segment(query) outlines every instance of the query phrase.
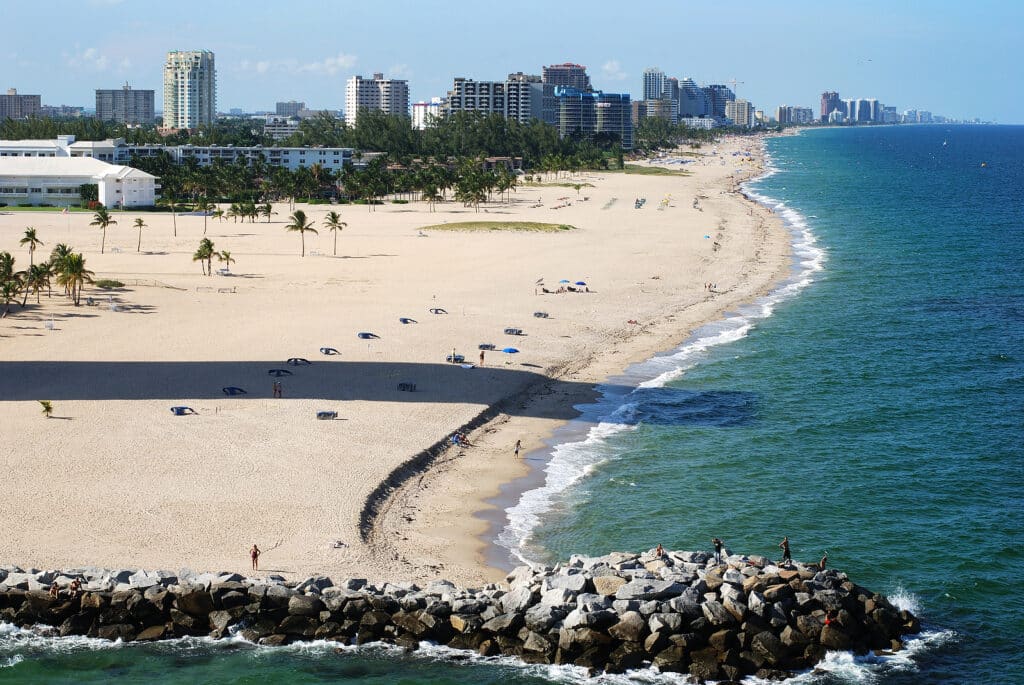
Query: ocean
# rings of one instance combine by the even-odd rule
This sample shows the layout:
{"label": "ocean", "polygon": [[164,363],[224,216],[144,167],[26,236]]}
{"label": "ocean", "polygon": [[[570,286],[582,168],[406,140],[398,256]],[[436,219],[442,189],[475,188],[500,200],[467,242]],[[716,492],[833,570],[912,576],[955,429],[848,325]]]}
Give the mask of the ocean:
{"label": "ocean", "polygon": [[[1020,647],[1024,599],[1015,584],[1024,558],[1021,536],[1024,486],[1024,126],[932,126],[812,130],[767,141],[771,171],[746,186],[747,193],[783,217],[794,239],[792,275],[769,294],[698,330],[680,345],[609,379],[602,397],[554,437],[543,462],[544,486],[526,492],[512,508],[496,542],[503,556],[550,562],[581,554],[653,548],[708,549],[714,535],[738,552],[778,557],[777,543],[788,534],[796,560],[816,561],[827,552],[830,564],[920,615],[925,631],[895,658],[832,654],[817,671],[797,677],[799,683],[1024,683],[1024,656]],[[152,645],[114,645],[84,638],[57,642],[0,625],[0,682],[303,683],[535,683],[580,681],[581,670],[521,665],[506,659],[458,658],[440,648],[411,655],[385,648],[338,649],[328,643],[263,649],[239,641],[182,640]],[[672,682],[647,671],[632,676],[637,682]]]}

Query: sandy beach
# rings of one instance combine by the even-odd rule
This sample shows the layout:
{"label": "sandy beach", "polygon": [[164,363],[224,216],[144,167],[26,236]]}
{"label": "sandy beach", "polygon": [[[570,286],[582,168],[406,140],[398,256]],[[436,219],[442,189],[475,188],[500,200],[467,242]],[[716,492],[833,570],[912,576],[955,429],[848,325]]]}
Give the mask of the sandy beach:
{"label": "sandy beach", "polygon": [[[6,492],[0,500],[0,561],[38,568],[92,566],[248,571],[248,549],[255,541],[264,551],[260,570],[295,577],[316,574],[384,580],[421,580],[440,576],[468,586],[496,580],[505,573],[485,563],[488,502],[503,486],[525,476],[532,461],[513,457],[517,438],[526,456],[594,394],[594,385],[639,360],[677,345],[696,327],[765,292],[789,270],[789,236],[778,219],[735,193],[736,184],[761,170],[760,141],[743,137],[698,150],[685,176],[588,172],[519,187],[508,203],[495,200],[475,211],[456,202],[388,204],[377,206],[301,206],[321,234],[306,236],[306,257],[300,257],[300,235],[284,231],[290,208],[278,204],[268,224],[205,219],[207,236],[236,260],[227,275],[204,276],[192,256],[204,232],[204,217],[179,214],[175,238],[170,214],[119,212],[100,255],[100,233],[86,213],[0,211],[0,248],[16,256],[16,270],[28,266],[28,251],[17,242],[31,225],[43,242],[37,262],[59,242],[81,251],[96,277],[123,281],[124,290],[86,290],[94,305],[75,307],[56,290],[0,321],[0,419]],[[552,232],[419,230],[427,225],[464,221],[533,221],[572,225],[575,230]],[[367,501],[390,475],[403,482],[366,517]],[[337,257],[322,218],[334,208],[348,225],[337,237]],[[452,433],[468,425],[471,446],[438,450]],[[563,279],[585,282],[590,292],[551,294]],[[55,417],[44,419],[37,400],[52,400]],[[191,406],[197,415],[174,416],[170,406]],[[474,367],[445,363],[453,350]],[[144,219],[141,253],[136,251],[138,215]],[[478,365],[481,342],[497,347]],[[338,420],[317,421],[317,411],[336,411]],[[247,394],[226,397],[221,388],[242,387]],[[288,358],[308,358],[310,365],[289,366]],[[272,382],[282,383],[282,398],[272,397]],[[415,393],[397,390],[405,382],[416,384]],[[523,336],[505,335],[507,327],[522,328]]]}

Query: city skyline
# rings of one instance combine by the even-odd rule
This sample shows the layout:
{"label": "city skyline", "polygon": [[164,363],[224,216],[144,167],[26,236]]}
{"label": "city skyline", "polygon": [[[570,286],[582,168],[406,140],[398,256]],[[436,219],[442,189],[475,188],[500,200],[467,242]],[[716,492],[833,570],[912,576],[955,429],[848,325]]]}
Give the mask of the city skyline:
{"label": "city skyline", "polygon": [[[620,22],[607,19],[620,6],[601,2],[560,5],[567,21],[555,21],[545,3],[524,0],[494,23],[492,13],[473,11],[469,3],[453,1],[441,9],[401,3],[397,12],[343,2],[325,11],[306,0],[297,0],[285,14],[276,7],[252,7],[240,18],[230,9],[184,0],[174,16],[158,15],[156,5],[128,0],[90,0],[81,3],[57,2],[58,24],[39,7],[13,6],[8,11],[14,26],[46,26],[49,46],[28,30],[9,36],[2,54],[7,67],[0,87],[41,95],[44,105],[92,105],[94,90],[129,80],[135,88],[157,90],[156,109],[162,111],[161,70],[167,50],[207,49],[217,54],[217,110],[273,111],[276,101],[301,100],[311,109],[344,109],[346,80],[382,71],[390,78],[408,80],[410,103],[445,95],[455,77],[496,81],[513,72],[540,73],[544,65],[573,61],[586,66],[595,89],[642,96],[643,70],[655,66],[671,77],[694,79],[698,84],[739,82],[736,95],[769,112],[781,104],[816,108],[821,92],[834,90],[895,105],[900,109],[923,109],[957,118],[979,118],[1009,123],[1022,121],[1020,95],[1007,85],[1015,83],[1012,52],[1024,9],[988,1],[968,7],[950,2],[931,3],[926,14],[872,0],[853,7],[824,7],[804,1],[774,8],[740,4],[727,14],[709,7],[681,7],[671,2],[650,2],[629,32],[617,31]],[[457,40],[440,40],[458,16]],[[358,27],[379,26],[386,17],[385,29],[369,32]],[[602,33],[615,30],[615,43]]]}

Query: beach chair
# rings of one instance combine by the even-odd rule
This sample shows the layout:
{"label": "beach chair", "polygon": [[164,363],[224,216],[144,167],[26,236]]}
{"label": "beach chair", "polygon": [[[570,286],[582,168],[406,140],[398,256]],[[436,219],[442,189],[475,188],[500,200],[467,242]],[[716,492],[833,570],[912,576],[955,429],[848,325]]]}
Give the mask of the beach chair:
{"label": "beach chair", "polygon": [[307,359],[303,358],[289,358],[286,363],[293,366],[308,365],[312,364]]}
{"label": "beach chair", "polygon": [[523,333],[522,329],[510,327],[504,329],[504,333],[507,335],[521,336]]}
{"label": "beach chair", "polygon": [[545,312],[541,311],[533,312],[533,316],[537,318],[548,318],[549,314]]}
{"label": "beach chair", "polygon": [[404,382],[400,382],[397,387],[399,391],[408,392],[416,392],[416,383],[412,382],[406,381]]}
{"label": "beach chair", "polygon": [[327,356],[340,354],[335,348],[329,347],[320,347],[320,353]]}
{"label": "beach chair", "polygon": [[482,343],[478,345],[478,350],[491,351],[496,350],[496,346],[494,344],[486,343]]}
{"label": "beach chair", "polygon": [[465,361],[464,355],[456,354],[452,355],[447,355],[445,359],[447,363],[453,363],[460,364]]}
{"label": "beach chair", "polygon": [[415,320],[407,317],[400,317],[399,319],[400,323],[405,324],[412,324],[419,323]]}
{"label": "beach chair", "polygon": [[174,406],[169,409],[176,416],[182,416],[197,413],[191,407],[185,406]]}
{"label": "beach chair", "polygon": [[359,332],[356,336],[360,339],[379,339],[379,336],[373,333],[367,332]]}
{"label": "beach chair", "polygon": [[235,396],[245,394],[247,394],[247,391],[239,387],[233,386],[227,386],[222,388],[223,393],[228,396]]}
{"label": "beach chair", "polygon": [[316,411],[316,418],[319,420],[333,420],[337,419],[337,411]]}

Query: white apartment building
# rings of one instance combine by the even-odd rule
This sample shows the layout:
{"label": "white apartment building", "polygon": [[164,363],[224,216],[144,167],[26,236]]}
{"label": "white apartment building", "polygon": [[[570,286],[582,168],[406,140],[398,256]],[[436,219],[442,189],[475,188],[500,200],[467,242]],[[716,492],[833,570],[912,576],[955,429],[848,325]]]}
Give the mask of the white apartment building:
{"label": "white apartment building", "polygon": [[81,203],[80,185],[97,183],[99,201],[108,207],[149,207],[155,204],[157,183],[155,176],[131,167],[109,164],[100,160],[87,158],[33,156],[11,157],[0,158],[0,201],[9,205],[22,204],[64,206]]}
{"label": "white apartment building", "polygon": [[725,117],[731,120],[735,126],[746,127],[751,127],[754,123],[754,108],[751,103],[744,99],[738,99],[725,102]]}
{"label": "white apartment building", "polygon": [[[354,150],[350,148],[305,147],[225,146],[196,146],[192,145],[170,146],[155,144],[128,144],[122,138],[99,141],[75,141],[74,136],[66,135],[52,141],[42,140],[0,141],[0,158],[13,157],[55,157],[60,158],[81,157],[94,159],[114,164],[129,164],[133,156],[154,157],[165,151],[176,164],[192,158],[201,166],[208,166],[217,158],[229,163],[240,159],[251,160],[262,157],[265,163],[271,166],[279,166],[292,170],[317,164],[336,172],[353,161]],[[373,153],[367,153],[363,159],[369,159]]]}
{"label": "white apartment building", "polygon": [[296,115],[287,116],[269,115],[263,116],[264,126],[264,134],[269,136],[275,141],[285,139],[298,131],[302,120]]}
{"label": "white apartment building", "polygon": [[713,117],[683,117],[685,118],[680,118],[679,123],[689,128],[709,130],[716,128],[721,124]]}
{"label": "white apartment building", "polygon": [[439,118],[442,114],[442,108],[443,102],[441,97],[432,97],[430,102],[417,102],[412,105],[412,127],[418,130],[425,130],[433,118]]}
{"label": "white apartment building", "polygon": [[381,111],[385,113],[405,116],[409,116],[409,96],[408,81],[400,79],[384,79],[382,72],[374,73],[373,79],[365,79],[361,76],[353,76],[346,82],[346,95],[345,118],[349,126],[355,126],[360,111],[365,110]]}
{"label": "white apartment building", "polygon": [[163,78],[164,94],[163,107],[164,127],[172,129],[193,129],[205,124],[212,124],[216,117],[216,80],[214,52],[201,50],[199,51],[171,51],[167,53]]}

